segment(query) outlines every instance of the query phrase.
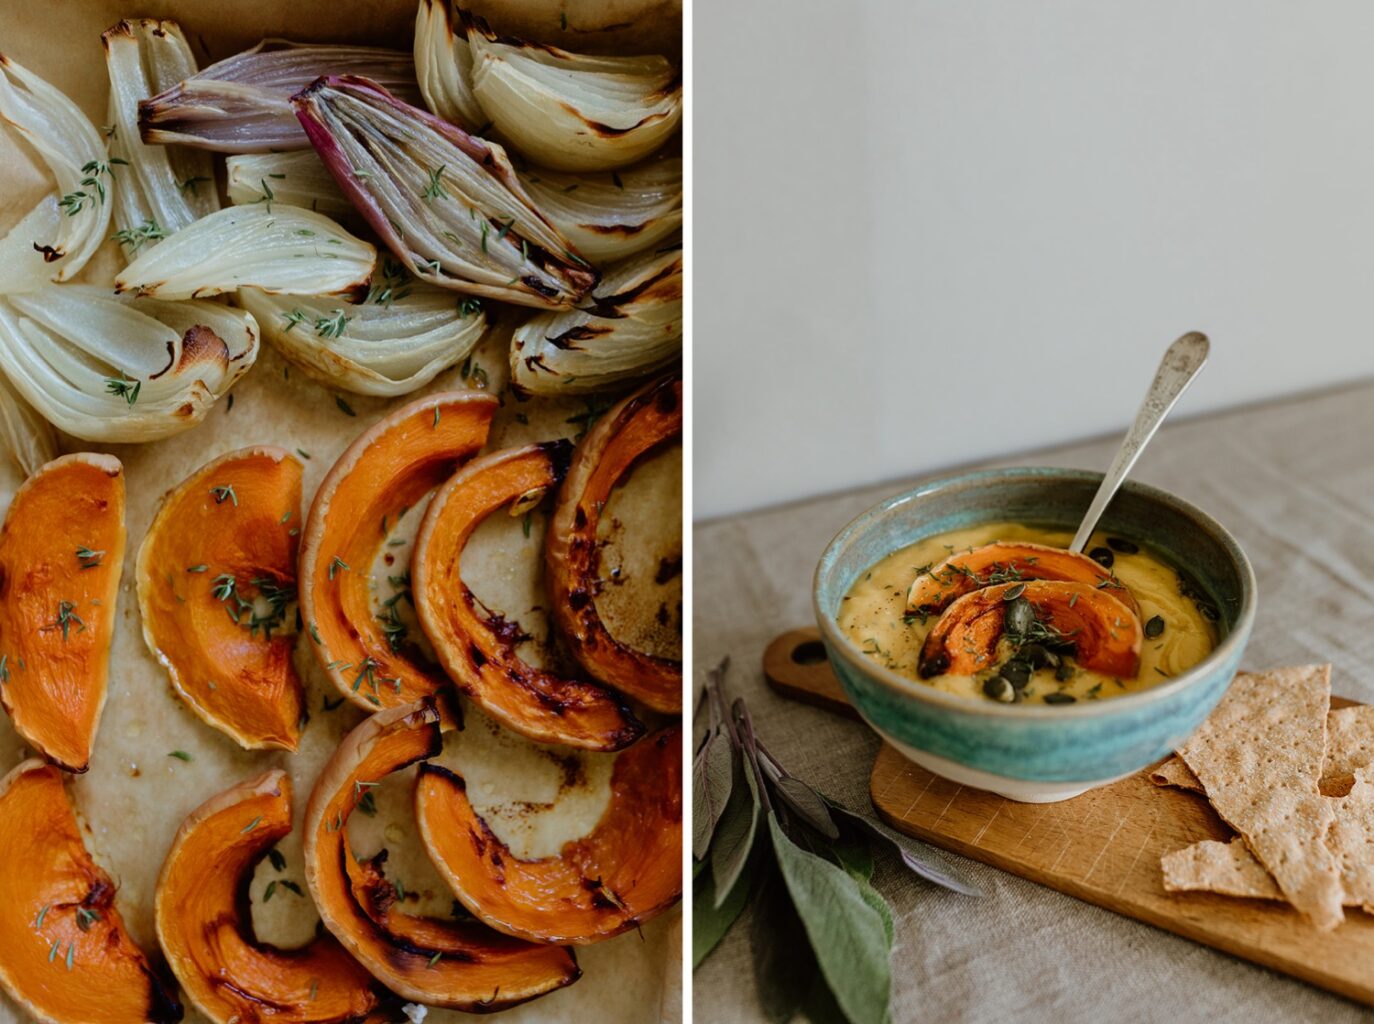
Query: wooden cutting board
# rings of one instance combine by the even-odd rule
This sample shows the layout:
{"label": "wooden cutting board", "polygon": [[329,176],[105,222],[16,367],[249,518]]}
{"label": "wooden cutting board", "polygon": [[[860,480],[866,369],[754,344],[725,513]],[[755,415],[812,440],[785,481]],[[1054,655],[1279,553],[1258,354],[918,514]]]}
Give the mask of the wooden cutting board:
{"label": "wooden cutting board", "polygon": [[[879,815],[892,827],[932,844],[981,861],[1065,893],[1282,972],[1363,1003],[1374,1006],[1374,916],[1347,907],[1345,922],[1332,932],[1320,933],[1287,905],[1198,893],[1166,893],[1162,886],[1160,856],[1203,839],[1228,839],[1232,834],[1201,796],[1151,784],[1147,770],[1070,800],[1051,804],[1020,803],[942,779],[906,760],[886,743],[876,758],[870,781],[871,799]],[[772,688],[784,696],[857,718],[824,658],[817,629],[794,630],[776,638],[764,654],[764,671]],[[1333,697],[1333,706],[1348,706],[1351,701]]]}

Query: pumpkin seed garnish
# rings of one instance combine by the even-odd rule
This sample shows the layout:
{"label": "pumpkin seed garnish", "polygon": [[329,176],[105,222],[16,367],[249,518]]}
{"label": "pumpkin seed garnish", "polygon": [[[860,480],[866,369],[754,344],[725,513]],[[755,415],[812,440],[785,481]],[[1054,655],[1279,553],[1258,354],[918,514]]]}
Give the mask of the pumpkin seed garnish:
{"label": "pumpkin seed garnish", "polygon": [[1161,615],[1155,615],[1146,622],[1144,626],[1144,637],[1152,639],[1159,637],[1164,632],[1165,626],[1165,622]]}
{"label": "pumpkin seed garnish", "polygon": [[192,755],[183,750],[175,750],[168,753],[167,757],[175,758],[184,762],[191,762],[193,759]]}

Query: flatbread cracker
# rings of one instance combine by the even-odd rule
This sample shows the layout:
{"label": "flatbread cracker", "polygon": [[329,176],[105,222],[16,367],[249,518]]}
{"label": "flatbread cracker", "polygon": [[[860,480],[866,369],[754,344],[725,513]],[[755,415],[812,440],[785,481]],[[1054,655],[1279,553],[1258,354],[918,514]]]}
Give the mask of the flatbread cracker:
{"label": "flatbread cracker", "polygon": [[1333,929],[1343,921],[1341,869],[1324,840],[1336,816],[1318,789],[1326,743],[1326,721],[1330,696],[1330,665],[1281,669],[1266,673],[1238,675],[1220,704],[1178,753],[1203,785],[1216,812],[1241,835],[1290,903],[1322,931]]}
{"label": "flatbread cracker", "polygon": [[1253,856],[1243,840],[1238,838],[1227,842],[1206,840],[1164,855],[1161,859],[1165,891],[1205,891],[1230,896],[1280,900],[1284,897],[1269,873]]}
{"label": "flatbread cracker", "polygon": [[1196,776],[1183,760],[1176,755],[1172,755],[1151,771],[1149,778],[1154,785],[1162,787],[1173,787],[1196,793],[1204,793],[1203,786]]}
{"label": "flatbread cracker", "polygon": [[1374,705],[1356,705],[1331,711],[1327,720],[1328,735],[1321,784],[1322,789],[1334,796],[1333,790],[1343,790],[1351,785],[1357,775],[1374,765]]}

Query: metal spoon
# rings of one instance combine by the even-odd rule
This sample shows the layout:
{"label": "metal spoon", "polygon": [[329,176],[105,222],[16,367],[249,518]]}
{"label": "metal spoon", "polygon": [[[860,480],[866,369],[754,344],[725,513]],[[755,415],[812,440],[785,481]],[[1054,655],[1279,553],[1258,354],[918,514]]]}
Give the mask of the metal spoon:
{"label": "metal spoon", "polygon": [[1205,365],[1209,352],[1209,342],[1205,335],[1198,332],[1189,332],[1175,341],[1166,352],[1134,421],[1117,452],[1070,546],[1070,550],[1077,553],[1085,548],[1097,523],[1113,497],[1162,422],[1191,382]]}

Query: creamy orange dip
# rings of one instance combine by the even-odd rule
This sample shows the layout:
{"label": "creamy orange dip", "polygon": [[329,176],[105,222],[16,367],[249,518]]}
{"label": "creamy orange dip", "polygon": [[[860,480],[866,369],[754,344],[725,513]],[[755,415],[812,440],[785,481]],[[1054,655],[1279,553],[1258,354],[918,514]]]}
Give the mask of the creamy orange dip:
{"label": "creamy orange dip", "polygon": [[[1138,671],[1132,676],[1109,674],[1080,666],[1069,635],[1029,647],[1024,637],[1005,633],[972,673],[944,672],[920,678],[921,650],[946,609],[921,615],[908,608],[908,596],[913,582],[937,569],[936,580],[953,578],[955,574],[940,575],[937,568],[952,556],[992,544],[1024,542],[1065,549],[1073,534],[1012,523],[993,523],[932,537],[888,555],[859,578],[843,600],[837,619],[842,630],[874,661],[903,675],[951,693],[982,700],[1066,704],[1112,697],[1149,688],[1176,676],[1205,658],[1217,644],[1216,611],[1206,598],[1193,593],[1177,571],[1143,547],[1106,533],[1095,534],[1086,548],[1114,579],[1097,588],[1138,604],[1141,636]],[[1008,596],[1014,598],[1019,575],[1014,571],[976,581],[979,587],[989,578],[1010,587]],[[1119,616],[1107,626],[1113,638],[1123,623]],[[999,679],[1016,679],[1015,694]],[[1028,661],[1039,662],[1026,675]]]}

